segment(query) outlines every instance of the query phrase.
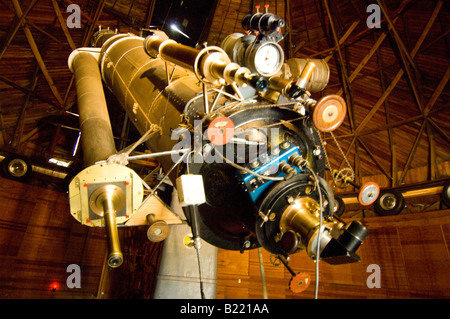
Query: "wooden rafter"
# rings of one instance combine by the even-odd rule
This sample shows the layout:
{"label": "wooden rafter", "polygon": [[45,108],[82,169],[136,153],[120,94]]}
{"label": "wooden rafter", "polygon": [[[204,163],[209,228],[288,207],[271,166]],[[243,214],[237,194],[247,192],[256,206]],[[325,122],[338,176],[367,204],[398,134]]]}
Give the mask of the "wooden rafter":
{"label": "wooden rafter", "polygon": [[[383,104],[386,99],[395,87],[403,75],[405,70],[400,69],[385,91],[356,129],[353,136],[352,140],[349,146],[345,155],[347,156],[352,148],[358,136],[369,122],[377,111]],[[437,4],[430,18],[421,35],[417,41],[413,49],[410,53],[411,57],[414,58],[420,48],[433,24],[443,4],[443,0],[440,0]],[[341,161],[340,168],[344,163],[344,161]],[[419,132],[422,136],[423,129]],[[404,179],[400,178],[399,183]],[[408,164],[405,168],[409,168]],[[403,173],[406,174],[405,170]],[[421,126],[424,128],[424,125]],[[409,158],[412,159],[412,157]]]}
{"label": "wooden rafter", "polygon": [[31,10],[36,4],[38,0],[33,0],[21,15],[19,19],[13,29],[10,33],[5,41],[3,46],[0,52],[0,61],[3,56],[14,38],[17,32],[24,22],[28,14]]}
{"label": "wooden rafter", "polygon": [[[388,101],[387,100],[384,102],[386,119],[386,123],[388,127],[387,131],[388,131],[389,146],[391,155],[391,183],[393,187],[397,186],[397,161],[396,146],[393,133],[393,130],[391,126],[390,110]],[[380,84],[383,93],[386,89],[386,81],[385,76],[383,70],[383,64],[382,56],[378,50],[376,50],[377,54],[377,58],[379,69]]]}
{"label": "wooden rafter", "polygon": [[[349,77],[349,82],[352,83],[360,72],[372,57],[375,52],[377,52],[378,49],[383,42],[386,37],[389,31],[385,31],[380,34],[380,35],[375,43],[364,58],[363,58],[359,64],[351,74]],[[342,96],[343,90],[344,89],[340,89],[337,94]],[[394,24],[396,20],[397,21],[398,17],[394,19]]]}
{"label": "wooden rafter", "polygon": [[426,120],[424,120],[418,133],[415,140],[412,148],[409,155],[400,177],[398,181],[399,186],[400,185],[402,184],[405,177],[413,160],[418,146],[422,137],[424,130],[426,126]]}
{"label": "wooden rafter", "polygon": [[394,35],[397,45],[398,45],[401,52],[405,57],[411,65],[416,72],[417,74],[417,69],[413,60],[413,58],[409,53],[407,49],[397,31],[393,23],[390,18],[383,1],[379,0],[377,0],[377,2],[382,12],[385,19],[388,23]]}
{"label": "wooden rafter", "polygon": [[424,112],[423,112],[425,117],[428,117],[432,108],[435,104],[437,100],[445,88],[450,78],[450,63],[445,73],[437,87],[433,93],[432,97],[430,99],[425,107]]}
{"label": "wooden rafter", "polygon": [[[418,108],[421,113],[423,112],[423,108],[421,96],[421,91],[415,81],[412,72],[408,63],[409,62],[407,58],[408,55],[406,55],[401,47],[398,43],[399,43],[396,36],[395,38],[396,42],[399,49],[400,58],[408,81],[413,94],[414,99]],[[418,72],[415,73],[418,74]]]}
{"label": "wooden rafter", "polygon": [[[20,142],[23,132],[24,125],[25,123],[26,111],[29,105],[32,96],[32,92],[36,92],[35,91],[38,79],[39,71],[39,65],[37,65],[31,80],[30,92],[26,94],[25,101],[22,107],[21,112],[18,118],[17,122],[16,127],[9,143],[16,151],[19,150],[21,145]],[[15,139],[17,135],[17,140]]]}
{"label": "wooden rafter", "polygon": [[72,38],[69,31],[68,30],[65,19],[63,17],[58,4],[56,0],[51,0],[56,15],[59,21],[64,34],[65,34],[66,39],[71,49],[75,51],[76,47]]}
{"label": "wooden rafter", "polygon": [[45,97],[35,92],[34,92],[27,88],[22,86],[7,78],[1,75],[0,76],[0,81],[1,81],[18,90],[22,91],[22,92],[27,94],[29,93],[34,97],[38,99],[43,102],[56,107],[59,107],[59,105],[49,100]]}
{"label": "wooden rafter", "polygon": [[[32,34],[29,28],[25,23],[22,26],[28,42],[35,57],[46,80],[53,94],[59,103],[59,107],[63,107],[64,102],[55,85],[42,58]],[[23,13],[18,0],[12,0],[13,5],[17,15],[19,19],[23,16]]]}
{"label": "wooden rafter", "polygon": [[358,137],[358,141],[359,143],[369,156],[376,165],[380,170],[388,179],[392,181],[393,178],[392,177],[381,164],[370,150],[362,140],[361,137]]}
{"label": "wooden rafter", "polygon": [[328,0],[324,0],[324,4],[329,21],[335,45],[339,60],[338,62],[340,66],[343,85],[344,88],[345,98],[347,105],[348,113],[350,122],[350,126],[353,133],[355,128],[354,117],[354,109],[351,96],[352,94],[349,81],[348,76],[343,57],[340,47],[339,42],[329,7]]}

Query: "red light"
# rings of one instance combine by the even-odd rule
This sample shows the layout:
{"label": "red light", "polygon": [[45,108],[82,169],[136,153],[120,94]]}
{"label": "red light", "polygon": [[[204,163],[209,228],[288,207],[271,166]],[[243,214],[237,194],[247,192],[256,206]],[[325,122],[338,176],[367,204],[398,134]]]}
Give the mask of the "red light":
{"label": "red light", "polygon": [[54,292],[59,288],[59,283],[55,282],[53,282],[50,287],[53,293]]}

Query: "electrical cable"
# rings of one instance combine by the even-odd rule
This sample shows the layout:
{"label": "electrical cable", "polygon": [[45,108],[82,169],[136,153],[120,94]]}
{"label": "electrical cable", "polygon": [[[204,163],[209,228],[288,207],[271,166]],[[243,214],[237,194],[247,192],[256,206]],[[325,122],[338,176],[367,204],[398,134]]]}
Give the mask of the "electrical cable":
{"label": "electrical cable", "polygon": [[318,190],[319,196],[319,228],[317,238],[316,255],[315,276],[315,289],[314,298],[318,300],[319,278],[319,272],[320,250],[320,242],[321,238],[323,221],[322,222],[323,216],[323,208],[322,193],[320,187],[319,180],[317,176],[313,170],[308,165],[307,168],[310,171],[314,178],[317,190]]}

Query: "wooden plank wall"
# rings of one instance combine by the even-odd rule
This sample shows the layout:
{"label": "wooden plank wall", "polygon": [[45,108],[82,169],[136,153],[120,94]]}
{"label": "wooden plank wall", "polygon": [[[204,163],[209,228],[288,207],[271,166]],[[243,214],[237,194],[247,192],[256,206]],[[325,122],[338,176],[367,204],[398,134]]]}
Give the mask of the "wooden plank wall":
{"label": "wooden plank wall", "polygon": [[[450,247],[450,210],[439,211],[398,216],[363,218],[370,233],[358,251],[362,262],[352,264],[333,266],[324,262],[320,263],[318,297],[323,299],[332,298],[450,298]],[[257,250],[243,252],[219,250],[218,259],[218,298],[263,298],[258,254]],[[290,265],[296,272],[307,272],[312,280],[308,289],[298,294],[291,293],[288,286],[291,275],[283,265],[275,266],[270,263],[270,254],[263,249],[263,262],[269,299],[314,299],[315,273],[315,263],[303,252],[291,256]],[[367,267],[371,264],[376,264],[380,267],[381,281],[381,288],[368,288],[366,281],[372,272],[367,272]]]}
{"label": "wooden plank wall", "polygon": [[[59,192],[0,178],[0,298],[7,299],[32,299],[68,298],[96,298],[106,250],[106,243],[103,229],[83,226],[73,219],[69,212],[68,198],[65,193]],[[81,288],[67,288],[66,281],[69,275],[66,267],[71,264],[76,264],[80,266],[81,274]],[[52,283],[57,283],[59,287],[54,293],[51,288]]]}
{"label": "wooden plank wall", "polygon": [[[104,228],[93,228],[81,225],[70,215],[67,194],[0,178],[0,299],[49,299],[53,298],[76,299],[81,298],[140,299],[153,297],[162,249],[162,243],[151,243],[146,236],[147,227],[119,227],[119,233],[124,260],[121,267],[114,269],[104,267],[107,248]],[[66,272],[69,264],[76,264],[80,266],[81,274],[81,288],[67,288],[66,281],[71,272]],[[51,288],[52,283],[57,283],[59,287],[54,293]]]}
{"label": "wooden plank wall", "polygon": [[102,282],[99,288],[99,298],[104,299],[152,299],[154,295],[159,267],[162,254],[163,242],[155,243],[149,241],[146,234],[149,226],[137,226],[135,227],[119,227],[119,233],[124,260],[122,265],[115,269],[105,269],[102,276]]}

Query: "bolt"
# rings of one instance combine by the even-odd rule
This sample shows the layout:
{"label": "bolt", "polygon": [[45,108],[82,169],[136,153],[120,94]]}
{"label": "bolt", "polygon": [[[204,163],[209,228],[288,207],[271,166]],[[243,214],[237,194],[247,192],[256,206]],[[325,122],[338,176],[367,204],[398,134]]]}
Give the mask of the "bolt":
{"label": "bolt", "polygon": [[287,148],[292,144],[287,141],[285,141],[281,144],[281,148],[284,148],[285,149]]}
{"label": "bolt", "polygon": [[255,162],[254,160],[251,164],[250,162],[250,167],[253,168],[254,168],[258,167],[259,163],[257,160]]}

